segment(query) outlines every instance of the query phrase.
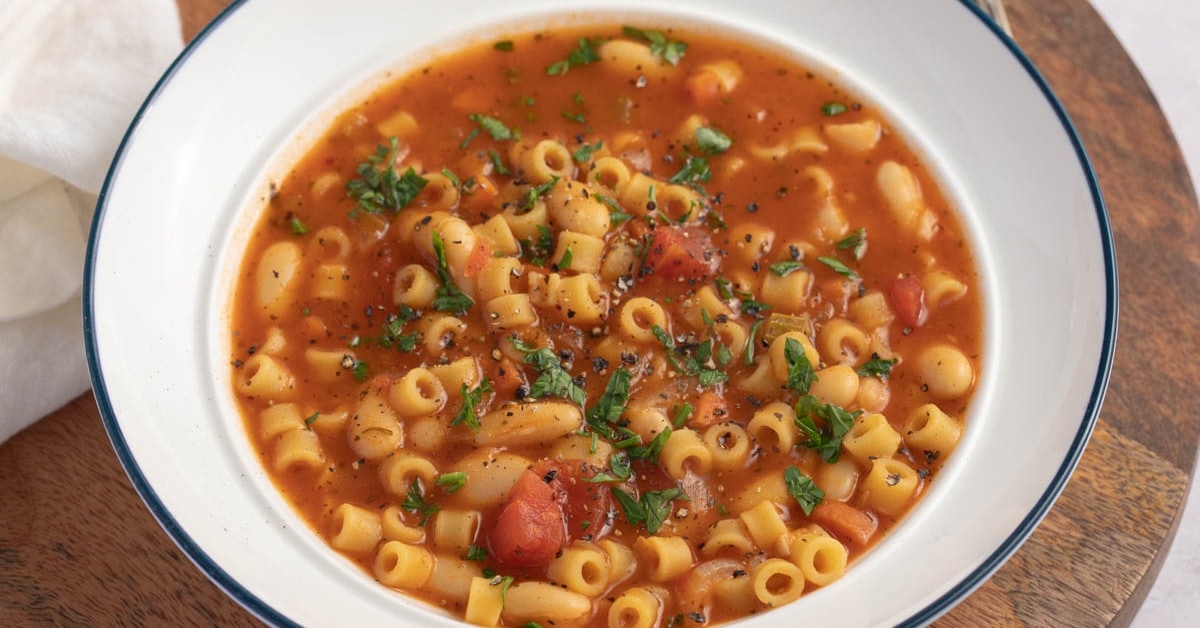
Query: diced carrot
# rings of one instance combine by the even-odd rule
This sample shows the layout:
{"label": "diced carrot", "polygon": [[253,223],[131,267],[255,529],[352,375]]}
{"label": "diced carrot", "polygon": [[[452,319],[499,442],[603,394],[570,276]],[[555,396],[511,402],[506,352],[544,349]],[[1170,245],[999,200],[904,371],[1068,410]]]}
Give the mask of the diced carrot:
{"label": "diced carrot", "polygon": [[714,102],[720,96],[720,78],[716,72],[708,69],[701,69],[688,77],[685,82],[685,88],[695,104],[702,105]]}
{"label": "diced carrot", "polygon": [[813,510],[811,517],[814,521],[838,538],[860,547],[868,543],[877,528],[878,522],[871,514],[843,502],[831,501],[826,501],[817,505]]}
{"label": "diced carrot", "polygon": [[702,428],[727,420],[729,416],[727,404],[722,396],[712,391],[705,391],[700,395],[695,404],[695,409],[688,422],[691,427]]}
{"label": "diced carrot", "polygon": [[536,566],[548,564],[565,544],[563,512],[556,498],[554,489],[535,473],[527,470],[510,490],[488,538],[491,556],[501,563],[517,566]]}

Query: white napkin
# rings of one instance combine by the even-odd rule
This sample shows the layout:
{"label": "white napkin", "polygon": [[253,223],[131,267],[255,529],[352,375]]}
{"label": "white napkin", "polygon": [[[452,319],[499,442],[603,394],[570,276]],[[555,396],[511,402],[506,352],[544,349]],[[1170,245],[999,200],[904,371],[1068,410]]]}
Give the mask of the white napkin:
{"label": "white napkin", "polygon": [[82,338],[81,293],[83,262],[96,196],[126,128],[153,85],[182,47],[179,17],[174,0],[3,0],[0,4],[0,442],[87,390],[89,383]]}

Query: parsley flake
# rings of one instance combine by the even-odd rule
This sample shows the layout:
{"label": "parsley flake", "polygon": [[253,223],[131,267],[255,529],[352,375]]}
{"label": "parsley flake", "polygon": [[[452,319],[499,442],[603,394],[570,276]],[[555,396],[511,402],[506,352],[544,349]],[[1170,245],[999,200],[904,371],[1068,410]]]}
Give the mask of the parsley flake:
{"label": "parsley flake", "polygon": [[732,146],[732,140],[726,135],[714,127],[698,127],[695,133],[697,145],[701,152],[710,155],[722,154]]}
{"label": "parsley flake", "polygon": [[795,466],[788,466],[784,472],[785,484],[788,492],[797,502],[806,515],[811,515],[815,507],[823,500],[825,492],[816,485],[814,481]]}
{"label": "parsley flake", "polygon": [[651,53],[666,63],[673,66],[677,65],[683,57],[688,46],[685,42],[669,40],[663,32],[656,30],[640,29],[630,26],[623,26],[623,32],[625,36],[647,42]]}
{"label": "parsley flake", "polygon": [[631,526],[644,526],[648,533],[655,535],[670,514],[675,499],[688,499],[685,493],[678,487],[644,493],[636,500],[627,493],[613,486],[611,490]]}
{"label": "parsley flake", "polygon": [[378,145],[374,154],[358,165],[357,170],[358,177],[348,182],[345,187],[348,195],[358,201],[350,216],[356,215],[360,211],[372,214],[378,214],[388,209],[398,212],[406,207],[421,193],[428,181],[419,175],[410,167],[402,174],[396,173],[395,164],[398,154],[398,138],[390,137],[386,145],[382,144]]}

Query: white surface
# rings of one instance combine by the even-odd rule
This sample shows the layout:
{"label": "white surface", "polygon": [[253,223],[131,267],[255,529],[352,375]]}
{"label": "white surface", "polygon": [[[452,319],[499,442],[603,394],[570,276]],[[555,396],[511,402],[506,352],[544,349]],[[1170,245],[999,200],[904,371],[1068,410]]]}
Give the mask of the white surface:
{"label": "white surface", "polygon": [[[1091,0],[1124,45],[1155,93],[1174,131],[1195,180],[1200,170],[1200,36],[1200,2],[1192,0]],[[1193,480],[1188,501],[1177,536],[1157,581],[1133,624],[1134,628],[1182,628],[1195,626],[1200,614],[1200,485]],[[1197,333],[1195,328],[1184,333]]]}
{"label": "white surface", "polygon": [[0,379],[0,442],[89,388],[83,349],[80,292],[88,226],[102,181],[121,137],[143,99],[182,46],[174,0],[6,0],[0,3],[0,269]]}
{"label": "white surface", "polygon": [[[259,0],[239,9],[188,58],[151,107],[127,146],[104,207],[85,297],[94,300],[91,332],[105,384],[99,395],[120,452],[137,462],[130,474],[159,516],[165,512],[188,536],[178,540],[205,569],[219,563],[222,587],[246,586],[254,597],[306,625],[405,619],[446,626],[447,620],[385,591],[314,537],[259,471],[230,398],[225,306],[230,278],[245,239],[248,203],[262,195],[268,174],[287,165],[283,142],[308,126],[310,113],[395,60],[432,42],[481,31],[484,23],[561,10],[561,0],[465,0],[458,5],[461,20],[445,21],[441,8],[382,0],[330,3],[324,0]],[[756,0],[732,5],[724,0],[592,0],[570,4],[572,11],[605,6],[613,21],[652,22],[648,14],[737,26],[779,43],[796,34],[809,58],[843,69],[870,101],[883,102],[917,147],[925,147],[973,234],[988,234],[977,246],[988,302],[1007,306],[989,309],[984,382],[973,405],[972,426],[931,493],[907,519],[839,582],[783,609],[751,619],[745,626],[892,624],[918,613],[978,570],[1013,534],[1024,535],[1078,436],[1100,361],[1107,301],[1096,213],[1087,180],[1059,119],[1012,53],[959,4],[938,0],[880,3],[876,0],[844,0],[832,11],[827,0]],[[1020,481],[995,482],[1000,469],[1021,469]],[[1025,398],[1037,398],[1044,413],[1025,412]],[[1022,398],[994,393],[1002,388],[1026,391]],[[1032,186],[1041,191],[1035,204],[1024,191]],[[898,568],[912,577],[894,578]]]}

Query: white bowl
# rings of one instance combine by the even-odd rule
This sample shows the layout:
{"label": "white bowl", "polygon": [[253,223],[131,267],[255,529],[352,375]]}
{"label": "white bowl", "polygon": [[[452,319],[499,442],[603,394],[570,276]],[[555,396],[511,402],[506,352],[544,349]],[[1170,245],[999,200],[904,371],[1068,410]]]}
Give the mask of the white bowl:
{"label": "white bowl", "polygon": [[493,25],[597,15],[628,23],[721,26],[788,50],[885,109],[936,173],[974,241],[986,305],[985,362],[964,441],[920,505],[839,581],[779,610],[749,618],[744,625],[921,625],[943,614],[992,574],[1030,534],[1066,483],[1090,435],[1105,391],[1115,343],[1117,295],[1113,245],[1100,193],[1079,138],[1047,85],[1018,47],[968,2],[848,0],[582,0],[565,9],[561,0],[451,1],[431,5],[391,0],[254,0],[236,3],[193,41],[156,87],[136,117],[111,168],[93,224],[85,281],[85,329],[95,391],[113,446],[148,507],[180,547],[217,585],[269,624],[326,625],[374,622],[452,626],[458,621],[380,586],[317,538],[281,498],[252,455],[229,390],[227,305],[232,281],[254,212],[270,178],[284,172],[331,116],[384,74],[488,32]]}

